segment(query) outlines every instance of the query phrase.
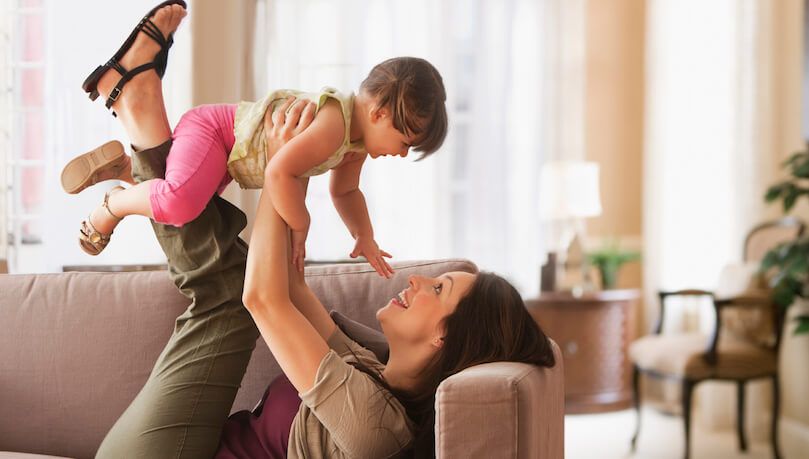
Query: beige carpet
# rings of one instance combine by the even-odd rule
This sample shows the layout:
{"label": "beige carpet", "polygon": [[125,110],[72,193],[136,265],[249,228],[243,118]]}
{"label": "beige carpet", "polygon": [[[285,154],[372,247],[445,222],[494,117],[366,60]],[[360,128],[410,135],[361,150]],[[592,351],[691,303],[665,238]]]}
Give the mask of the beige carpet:
{"label": "beige carpet", "polygon": [[[589,415],[568,415],[565,419],[565,459],[610,459],[614,458],[651,459],[683,459],[684,444],[683,424],[681,417],[664,415],[653,409],[645,408],[642,413],[642,423],[636,453],[630,454],[630,441],[635,429],[636,419],[634,409],[610,413]],[[751,444],[748,433],[748,453],[742,453],[738,448],[737,438],[734,432],[715,432],[707,431],[692,423],[691,436],[691,459],[768,459],[772,457],[769,443],[756,442]]]}

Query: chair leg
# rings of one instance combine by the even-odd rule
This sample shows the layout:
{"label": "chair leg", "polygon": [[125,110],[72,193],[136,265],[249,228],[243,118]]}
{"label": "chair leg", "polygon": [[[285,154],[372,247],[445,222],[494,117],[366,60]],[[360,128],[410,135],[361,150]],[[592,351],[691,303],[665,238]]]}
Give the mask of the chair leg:
{"label": "chair leg", "polygon": [[741,451],[746,452],[747,450],[747,444],[745,436],[745,427],[744,423],[745,417],[745,381],[737,381],[737,429],[739,445]]}
{"label": "chair leg", "polygon": [[684,458],[689,459],[690,455],[690,431],[691,409],[691,401],[694,384],[695,383],[685,378],[682,383],[682,406],[684,425],[685,440],[684,449]]}
{"label": "chair leg", "polygon": [[640,396],[639,386],[640,372],[638,367],[633,365],[632,381],[633,401],[636,412],[636,428],[633,436],[631,440],[631,451],[635,453],[636,447],[636,442],[639,435],[641,418],[640,405]]}
{"label": "chair leg", "polygon": [[781,457],[778,444],[778,425],[780,413],[780,399],[779,378],[777,374],[772,377],[773,395],[773,401],[772,399],[773,407],[772,418],[771,439],[774,459],[780,459]]}

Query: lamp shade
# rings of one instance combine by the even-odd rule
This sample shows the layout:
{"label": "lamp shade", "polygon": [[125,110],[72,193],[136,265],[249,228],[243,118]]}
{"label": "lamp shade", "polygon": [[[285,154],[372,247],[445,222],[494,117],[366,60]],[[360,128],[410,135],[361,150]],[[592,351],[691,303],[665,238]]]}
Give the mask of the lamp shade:
{"label": "lamp shade", "polygon": [[539,213],[542,218],[548,220],[591,217],[600,215],[602,211],[599,190],[599,167],[597,163],[581,161],[552,161],[543,165],[540,175]]}

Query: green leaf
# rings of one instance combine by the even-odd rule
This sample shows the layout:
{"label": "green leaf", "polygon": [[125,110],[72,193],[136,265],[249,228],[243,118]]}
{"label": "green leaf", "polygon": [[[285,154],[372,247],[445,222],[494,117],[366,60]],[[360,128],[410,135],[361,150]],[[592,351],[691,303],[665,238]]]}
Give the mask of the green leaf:
{"label": "green leaf", "polygon": [[763,273],[764,272],[768,271],[779,263],[779,259],[777,247],[767,252],[762,259],[760,263],[759,271]]}
{"label": "green leaf", "polygon": [[799,151],[794,153],[781,164],[785,167],[793,165],[804,157],[809,155],[809,153],[808,153],[804,151]]}
{"label": "green leaf", "polygon": [[782,182],[772,186],[767,189],[765,196],[765,202],[769,203],[775,201],[780,197],[784,190],[787,185],[792,182]]}
{"label": "green leaf", "polygon": [[809,316],[800,316],[795,319],[798,323],[794,331],[795,336],[796,335],[809,333]]}
{"label": "green leaf", "polygon": [[801,155],[795,155],[792,157],[790,162],[792,171],[792,175],[799,178],[805,178],[809,177],[809,155],[805,154]]}
{"label": "green leaf", "polygon": [[782,307],[786,307],[792,304],[796,295],[794,291],[786,285],[780,284],[775,286],[772,293],[772,298],[775,303]]}
{"label": "green leaf", "polygon": [[783,199],[783,204],[784,212],[787,213],[793,208],[799,195],[799,191],[795,187],[793,184],[787,190]]}

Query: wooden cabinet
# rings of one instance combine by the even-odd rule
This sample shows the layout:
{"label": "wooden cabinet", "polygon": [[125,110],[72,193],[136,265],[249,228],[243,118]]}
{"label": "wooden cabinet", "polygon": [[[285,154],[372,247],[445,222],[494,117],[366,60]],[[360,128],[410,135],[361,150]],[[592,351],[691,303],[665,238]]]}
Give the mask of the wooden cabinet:
{"label": "wooden cabinet", "polygon": [[632,406],[631,377],[631,363],[628,358],[628,345],[634,337],[634,322],[635,308],[640,293],[636,290],[609,290],[589,293],[576,297],[566,292],[543,292],[539,298],[525,301],[527,308],[546,334],[558,344],[563,354],[564,360],[566,413],[592,413],[624,409]]}

